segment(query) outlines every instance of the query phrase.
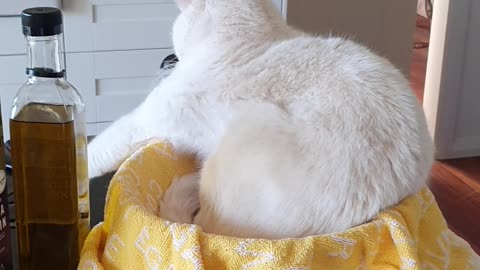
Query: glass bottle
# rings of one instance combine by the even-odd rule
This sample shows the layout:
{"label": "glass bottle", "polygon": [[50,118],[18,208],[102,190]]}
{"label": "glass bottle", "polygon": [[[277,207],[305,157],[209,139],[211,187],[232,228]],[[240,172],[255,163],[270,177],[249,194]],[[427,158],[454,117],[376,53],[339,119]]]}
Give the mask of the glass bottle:
{"label": "glass bottle", "polygon": [[85,113],[85,106],[79,93],[65,78],[65,60],[63,34],[63,20],[61,11],[54,8],[32,8],[22,11],[23,34],[26,36],[28,57],[27,70],[28,79],[18,92],[11,109],[10,124],[12,160],[19,261],[20,269],[77,269],[81,249],[89,229],[89,186],[87,162],[87,147]]}

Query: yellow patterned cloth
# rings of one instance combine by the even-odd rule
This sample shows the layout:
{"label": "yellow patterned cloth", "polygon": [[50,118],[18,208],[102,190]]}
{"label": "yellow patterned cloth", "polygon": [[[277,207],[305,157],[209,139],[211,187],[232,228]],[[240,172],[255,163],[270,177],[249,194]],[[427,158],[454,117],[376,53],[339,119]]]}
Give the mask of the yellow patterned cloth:
{"label": "yellow patterned cloth", "polygon": [[241,239],[205,234],[197,226],[170,223],[158,217],[159,201],[163,193],[174,179],[191,172],[196,168],[194,161],[185,157],[175,156],[167,144],[152,143],[140,150],[124,163],[111,182],[108,193],[105,211],[105,221],[97,226],[90,232],[83,249],[79,269],[157,269],[178,270],[201,269],[279,269],[283,270],[318,269],[336,270],[349,269],[450,269],[458,270],[480,269],[480,260],[467,243],[449,230],[432,194],[426,189],[416,195],[406,199],[397,206],[381,213],[374,221],[344,232],[313,237],[276,241]]}

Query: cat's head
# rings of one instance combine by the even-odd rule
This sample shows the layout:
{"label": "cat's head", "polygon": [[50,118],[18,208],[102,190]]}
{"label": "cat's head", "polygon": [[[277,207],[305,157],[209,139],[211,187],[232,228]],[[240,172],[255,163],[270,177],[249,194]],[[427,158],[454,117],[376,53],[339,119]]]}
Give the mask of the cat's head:
{"label": "cat's head", "polygon": [[[206,40],[212,37],[220,37],[220,40],[225,40],[239,39],[243,42],[245,40],[251,41],[252,39],[259,40],[272,33],[271,32],[279,29],[285,25],[283,19],[271,0],[175,0],[181,12],[174,23],[173,30],[173,41],[175,52],[180,60],[193,49]],[[257,35],[250,35],[254,31]],[[219,42],[216,38],[215,43]]]}
{"label": "cat's head", "polygon": [[181,59],[186,52],[195,44],[197,44],[207,37],[212,26],[211,27],[212,21],[209,13],[207,10],[207,3],[211,0],[175,0],[181,12],[174,23],[172,36],[173,40],[173,43],[176,55]]}

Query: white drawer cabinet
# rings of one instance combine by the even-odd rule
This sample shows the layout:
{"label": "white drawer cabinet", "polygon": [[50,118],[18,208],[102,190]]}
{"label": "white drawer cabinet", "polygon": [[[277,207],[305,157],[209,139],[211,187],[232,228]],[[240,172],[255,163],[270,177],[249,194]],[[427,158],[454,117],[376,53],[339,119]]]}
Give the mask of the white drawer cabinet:
{"label": "white drawer cabinet", "polygon": [[[174,21],[179,12],[173,0],[32,0],[26,1],[0,0],[0,74],[0,96],[2,100],[2,119],[4,123],[5,139],[9,139],[8,118],[11,104],[19,88],[26,79],[25,70],[26,59],[25,50],[25,41],[21,31],[20,12],[27,7],[44,5],[59,7],[64,14],[65,28],[66,62],[68,80],[72,82],[81,93],[86,103],[89,136],[97,134],[112,122],[131,110],[141,102],[152,88],[163,59],[173,52],[171,38],[171,29]],[[284,0],[273,0],[281,11]]]}
{"label": "white drawer cabinet", "polygon": [[[65,25],[65,43],[67,52],[81,52],[143,49],[168,48],[172,47],[170,36],[172,25],[179,12],[173,0],[63,0],[62,9]],[[10,15],[2,17],[1,6],[0,7],[0,32],[4,38],[0,47],[0,55],[25,54],[25,41],[21,32],[20,17]]]}
{"label": "white drawer cabinet", "polygon": [[140,49],[171,48],[170,34],[173,23],[178,14],[178,10],[173,0],[94,0],[90,1],[68,0],[64,0],[64,5],[63,10],[65,17],[66,45],[66,50],[70,52],[89,51],[132,50]]}

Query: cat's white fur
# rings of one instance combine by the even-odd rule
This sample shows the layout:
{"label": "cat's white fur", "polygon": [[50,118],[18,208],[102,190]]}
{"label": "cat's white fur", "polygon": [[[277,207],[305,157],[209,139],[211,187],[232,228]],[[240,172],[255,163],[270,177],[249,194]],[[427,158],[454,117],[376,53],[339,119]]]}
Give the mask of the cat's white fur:
{"label": "cat's white fur", "polygon": [[[395,204],[424,186],[433,161],[433,146],[427,129],[423,112],[403,75],[388,61],[352,41],[334,37],[314,37],[287,26],[270,0],[177,0],[182,11],[175,23],[173,33],[174,46],[180,61],[170,75],[158,85],[138,108],[113,124],[89,145],[89,175],[94,177],[116,169],[142,141],[152,138],[168,139],[178,151],[197,154],[204,161],[200,183],[200,211],[194,220],[207,232],[242,237],[287,238],[342,231],[370,220],[382,210]],[[197,178],[189,176],[174,183],[161,202],[162,216],[179,222],[189,222],[198,202],[195,198]]]}

